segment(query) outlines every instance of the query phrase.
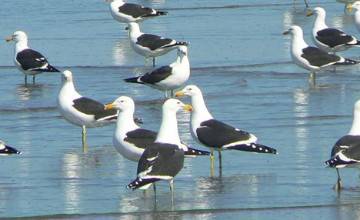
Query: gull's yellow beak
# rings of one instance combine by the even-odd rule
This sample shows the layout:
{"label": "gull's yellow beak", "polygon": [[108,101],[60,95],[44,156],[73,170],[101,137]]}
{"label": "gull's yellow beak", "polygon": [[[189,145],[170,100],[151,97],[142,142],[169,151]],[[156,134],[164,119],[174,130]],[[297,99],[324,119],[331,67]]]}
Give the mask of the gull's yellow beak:
{"label": "gull's yellow beak", "polygon": [[346,10],[350,13],[351,13],[353,9],[353,5],[351,4],[347,4],[346,6]]}
{"label": "gull's yellow beak", "polygon": [[5,41],[8,42],[13,41],[14,37],[13,39],[13,36],[9,36],[5,38]]}
{"label": "gull's yellow beak", "polygon": [[183,108],[185,111],[191,112],[193,109],[191,105],[189,104],[185,104]]}
{"label": "gull's yellow beak", "polygon": [[185,93],[183,91],[179,91],[175,93],[175,97],[181,97],[185,96]]}
{"label": "gull's yellow beak", "polygon": [[314,15],[313,10],[309,9],[307,9],[306,14],[307,17]]}
{"label": "gull's yellow beak", "polygon": [[104,108],[104,110],[109,110],[114,109],[114,107],[113,103],[108,103],[110,104],[106,104]]}

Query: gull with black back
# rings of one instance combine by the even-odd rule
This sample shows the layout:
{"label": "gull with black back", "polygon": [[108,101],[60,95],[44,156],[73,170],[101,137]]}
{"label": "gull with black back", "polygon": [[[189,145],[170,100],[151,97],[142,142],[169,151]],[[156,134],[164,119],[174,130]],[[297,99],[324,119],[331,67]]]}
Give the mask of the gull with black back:
{"label": "gull with black back", "polygon": [[310,71],[309,82],[312,87],[316,87],[316,73],[326,67],[333,65],[351,65],[359,63],[354,60],[348,59],[334,54],[330,54],[316,47],[310,46],[304,41],[302,28],[296,25],[292,25],[288,30],[283,33],[284,35],[291,34],[290,47],[290,51],[291,57],[294,63],[300,67]]}
{"label": "gull with black back", "polygon": [[42,54],[32,49],[28,45],[28,38],[25,32],[21,31],[15,31],[12,35],[6,38],[6,42],[15,41],[15,55],[14,62],[16,66],[19,70],[25,74],[24,80],[27,85],[27,76],[32,74],[33,80],[33,85],[35,82],[35,76],[43,72],[59,72],[59,70],[52,66]]}
{"label": "gull with black back", "polygon": [[183,167],[184,161],[184,151],[186,150],[180,140],[177,123],[176,114],[181,108],[187,111],[191,111],[192,109],[190,105],[186,105],[180,101],[175,99],[169,99],[164,102],[162,109],[162,120],[160,128],[156,138],[155,142],[147,146],[138,163],[137,178],[126,187],[133,189],[146,189],[156,182],[162,180],[169,180],[172,202],[174,197],[173,182],[174,177],[180,172]]}
{"label": "gull with black back", "polygon": [[189,96],[191,97],[191,102],[193,109],[191,116],[191,121],[190,123],[192,136],[200,143],[210,148],[210,161],[211,159],[210,168],[211,176],[214,176],[214,150],[218,151],[219,155],[219,170],[221,176],[222,170],[222,158],[221,151],[226,150],[236,150],[260,153],[277,154],[277,150],[273,148],[257,143],[257,137],[250,133],[239,129],[213,118],[206,106],[201,90],[196,85],[189,85],[176,93],[176,97]]}
{"label": "gull with black back", "polygon": [[360,46],[360,42],[353,36],[346,33],[341,30],[335,28],[331,28],[326,25],[325,21],[326,15],[326,11],[321,7],[316,7],[308,13],[308,17],[316,13],[316,17],[312,31],[313,40],[318,47],[326,52],[331,52],[335,54],[336,52],[343,51],[355,46],[356,47]]}
{"label": "gull with black back", "polygon": [[155,57],[163,55],[177,48],[182,45],[188,45],[188,42],[178,41],[169,38],[165,38],[157,35],[149,34],[145,34],[140,31],[139,23],[134,22],[130,22],[127,28],[125,28],[129,30],[130,43],[135,52],[147,58],[152,58],[153,62],[153,66],[155,66]]}
{"label": "gull with black back", "polygon": [[79,94],[76,90],[74,85],[72,72],[65,70],[62,74],[62,86],[58,95],[58,108],[61,114],[66,120],[72,124],[82,127],[82,141],[83,151],[87,153],[86,132],[86,128],[99,127],[103,126],[116,121],[117,117],[117,110],[104,110],[105,106],[101,103],[97,101],[90,98],[85,97]]}
{"label": "gull with black back", "polygon": [[110,3],[110,11],[113,18],[118,21],[124,23],[135,22],[139,22],[144,20],[150,18],[166,15],[168,13],[167,12],[147,7],[145,7],[142,5],[131,3],[124,2],[123,0],[106,0],[106,2]]}
{"label": "gull with black back", "polygon": [[354,104],[354,112],[352,125],[350,130],[347,135],[340,138],[335,144],[332,149],[331,154],[331,158],[324,163],[332,168],[336,168],[338,178],[336,183],[334,187],[336,191],[342,189],[342,184],[339,171],[340,168],[351,167],[360,164],[360,99]]}
{"label": "gull with black back", "polygon": [[188,50],[187,46],[180,46],[177,50],[177,57],[176,61],[168,65],[160,67],[148,72],[141,76],[125,79],[125,82],[133,83],[144,84],[156,89],[160,90],[165,91],[165,98],[173,97],[174,93],[174,90],[179,88],[184,85],[185,82],[189,79],[190,75],[190,66],[188,56]]}

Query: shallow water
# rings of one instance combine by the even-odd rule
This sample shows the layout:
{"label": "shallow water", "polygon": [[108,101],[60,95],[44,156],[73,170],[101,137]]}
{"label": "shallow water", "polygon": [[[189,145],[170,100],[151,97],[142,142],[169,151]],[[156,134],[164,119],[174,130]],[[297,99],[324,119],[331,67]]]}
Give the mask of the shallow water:
{"label": "shallow water", "polygon": [[[338,138],[347,132],[351,125],[353,105],[360,95],[359,83],[360,79],[359,66],[338,67],[336,72],[329,70],[319,74],[318,83],[322,86],[317,89],[309,89],[306,72],[290,62],[289,39],[280,34],[292,23],[303,26],[309,44],[313,18],[306,18],[301,0],[294,8],[291,1],[272,2],[263,0],[252,2],[230,0],[224,1],[207,0],[201,1],[144,1],[139,3],[169,10],[169,16],[145,21],[141,27],[144,31],[163,35],[190,42],[190,58],[192,69],[190,81],[203,89],[208,107],[215,117],[256,134],[262,143],[278,149],[279,155],[262,155],[240,152],[224,152],[222,177],[209,178],[209,158],[186,159],[184,168],[175,180],[175,203],[171,205],[167,183],[159,183],[156,201],[151,191],[145,195],[140,191],[129,191],[124,187],[135,176],[136,164],[121,157],[112,146],[113,125],[88,130],[89,153],[83,153],[81,149],[81,130],[62,119],[56,107],[56,97],[61,83],[59,74],[44,74],[38,76],[36,85],[25,87],[23,83],[23,75],[13,67],[13,45],[0,42],[0,72],[2,79],[0,90],[0,138],[24,152],[21,156],[0,157],[0,217],[25,217],[97,219],[134,219],[141,218],[152,219],[223,218],[236,219],[240,217],[247,219],[306,219],[316,216],[320,219],[357,219],[360,214],[360,188],[358,171],[354,169],[341,170],[346,189],[338,195],[332,188],[337,176],[334,170],[325,168],[323,161],[327,160],[332,146]],[[106,103],[112,101],[120,95],[128,95],[136,100],[136,115],[142,117],[146,128],[157,130],[161,119],[160,105],[164,94],[144,86],[123,83],[122,79],[143,71],[144,59],[133,52],[129,46],[124,26],[112,20],[106,4],[102,1],[86,0],[60,2],[51,0],[26,1],[3,0],[0,14],[2,27],[0,33],[4,37],[19,29],[25,30],[29,35],[31,46],[46,55],[51,63],[63,70],[68,69],[73,70],[76,86],[80,93]],[[328,23],[359,36],[351,16],[343,15],[343,5],[334,1],[319,1],[328,11]],[[179,112],[180,135],[185,142],[202,149],[191,137],[188,126],[189,114]],[[158,59],[158,65],[170,63],[176,57],[174,52]],[[347,57],[358,58],[359,48],[344,52]]]}

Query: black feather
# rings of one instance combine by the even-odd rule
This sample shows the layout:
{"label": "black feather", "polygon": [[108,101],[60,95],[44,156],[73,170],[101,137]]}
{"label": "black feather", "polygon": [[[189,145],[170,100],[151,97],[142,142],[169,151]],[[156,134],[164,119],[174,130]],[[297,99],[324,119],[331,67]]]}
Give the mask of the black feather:
{"label": "black feather", "polygon": [[198,156],[206,156],[210,155],[210,152],[196,149],[189,147],[188,146],[188,150],[184,152],[185,157]]}
{"label": "black feather", "polygon": [[209,147],[216,148],[220,148],[224,146],[235,142],[248,140],[250,138],[250,134],[248,132],[237,129],[233,127],[215,119],[209,119],[211,120],[203,121],[200,125],[196,130],[197,136],[200,142]]}
{"label": "black feather", "polygon": [[151,183],[153,183],[160,180],[161,179],[155,178],[150,178],[142,179],[138,177],[139,178],[137,178],[126,186],[128,187],[126,188],[134,190]]}
{"label": "black feather", "polygon": [[308,47],[303,49],[303,53],[301,56],[307,60],[311,65],[319,67],[325,66],[340,61],[341,58],[338,56],[337,55],[329,54],[323,51],[318,48],[314,47]]}
{"label": "black feather", "polygon": [[233,149],[243,151],[253,152],[260,153],[264,153],[277,154],[277,150],[273,148],[263,145],[255,143],[250,143],[252,144],[245,144],[237,145],[229,147],[226,148],[229,149]]}
{"label": "black feather", "polygon": [[348,35],[342,31],[339,30],[334,28],[327,28],[317,32],[317,34],[316,39],[323,43],[324,44],[328,45],[331,48],[333,48],[340,45],[349,45],[348,42],[350,42],[354,40],[354,39],[352,36]]}
{"label": "black feather", "polygon": [[160,48],[167,47],[172,47],[173,45],[174,44],[170,44],[173,40],[168,38],[164,38],[160,36],[149,34],[143,34],[137,38],[137,40],[136,44],[138,44],[144,47],[146,47],[150,49],[151,50],[156,50]]}
{"label": "black feather", "polygon": [[22,153],[13,147],[6,145],[5,144],[5,148],[0,150],[0,155],[5,155],[16,154],[20,154]]}
{"label": "black feather", "polygon": [[336,65],[354,65],[359,63],[359,61],[354,60],[346,58],[345,59],[343,62],[338,62],[334,64]]}
{"label": "black feather", "polygon": [[335,167],[339,165],[348,165],[356,163],[356,161],[347,161],[341,160],[341,159],[338,154],[337,156],[334,157],[326,161],[325,162],[326,165],[330,167]]}
{"label": "black feather", "polygon": [[44,72],[60,72],[58,69],[49,64],[47,68],[47,69],[44,70]]}
{"label": "black feather", "polygon": [[104,110],[104,105],[101,103],[92,99],[84,97],[83,97],[73,100],[73,107],[79,111],[85,114],[91,115],[95,115],[94,116],[96,120],[107,117],[111,117],[110,118],[106,120],[113,120],[117,118],[117,110],[113,109],[109,110]]}
{"label": "black feather", "polygon": [[125,82],[131,83],[135,83],[144,84],[144,83],[138,80],[140,78],[138,77],[134,77],[130,78],[124,79]]}
{"label": "black feather", "polygon": [[164,46],[164,48],[176,46],[180,46],[185,45],[183,46],[188,46],[188,42],[176,42],[175,44],[171,44],[166,46]]}

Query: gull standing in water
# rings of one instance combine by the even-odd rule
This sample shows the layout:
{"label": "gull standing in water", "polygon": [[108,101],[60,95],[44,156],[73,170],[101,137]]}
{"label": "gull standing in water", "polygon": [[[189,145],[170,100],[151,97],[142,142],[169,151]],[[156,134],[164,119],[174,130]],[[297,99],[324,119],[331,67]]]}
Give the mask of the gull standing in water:
{"label": "gull standing in water", "polygon": [[165,38],[157,35],[149,34],[145,34],[140,31],[139,24],[135,22],[130,22],[127,29],[129,30],[130,43],[135,52],[147,58],[153,58],[153,66],[155,66],[155,57],[163,55],[177,48],[182,45],[188,45],[187,42],[183,42],[174,40],[169,38]]}
{"label": "gull standing in water", "polygon": [[340,138],[335,144],[332,149],[331,154],[331,158],[324,163],[332,168],[336,168],[338,178],[336,183],[334,187],[336,191],[342,189],[342,184],[339,172],[339,168],[350,167],[354,165],[359,165],[360,161],[360,99],[354,104],[354,110],[353,121],[352,126],[348,134]]}
{"label": "gull standing in water", "polygon": [[69,70],[65,70],[62,74],[62,86],[58,95],[58,108],[61,114],[66,120],[72,124],[82,127],[82,141],[83,151],[87,153],[86,132],[86,128],[98,127],[103,126],[116,121],[117,117],[117,110],[104,110],[105,106],[101,103],[92,99],[83,96],[78,93],[75,88],[73,80],[73,75]]}
{"label": "gull standing in water", "polygon": [[210,157],[211,161],[210,166],[211,177],[214,175],[214,150],[218,151],[219,155],[219,169],[221,175],[222,169],[222,160],[221,151],[226,150],[235,150],[262,153],[277,154],[277,150],[273,148],[257,143],[257,137],[250,133],[231,126],[213,118],[205,104],[201,90],[196,85],[189,85],[176,93],[176,97],[189,96],[191,97],[191,102],[193,109],[191,116],[191,121],[190,123],[192,136],[200,143],[210,148],[211,152]]}
{"label": "gull standing in water", "polygon": [[33,85],[35,82],[35,76],[43,72],[60,72],[56,68],[49,64],[46,58],[40,53],[28,47],[28,38],[25,32],[21,31],[15,31],[12,35],[6,38],[6,42],[15,41],[15,55],[14,62],[16,66],[19,70],[25,74],[25,86],[27,83],[27,75],[32,75],[33,79]]}
{"label": "gull standing in water", "polygon": [[336,64],[349,65],[358,63],[356,61],[339,56],[334,54],[330,54],[316,47],[310,46],[304,41],[302,28],[293,24],[288,30],[283,33],[284,35],[291,34],[290,48],[290,52],[293,62],[297,65],[301,67],[310,71],[309,81],[311,86],[314,87],[316,86],[316,72],[317,72],[326,67]]}
{"label": "gull standing in water", "polygon": [[[190,73],[190,66],[188,56],[188,50],[187,46],[179,46],[177,53],[177,60],[169,65],[163,66],[146,73],[141,76],[125,79],[125,82],[134,83],[144,84],[149,86],[160,90],[165,91],[165,98],[173,97],[174,93],[174,90],[179,88],[184,85],[185,82],[189,79]],[[170,95],[167,93],[170,92]]]}
{"label": "gull standing in water", "polygon": [[192,109],[190,105],[184,105],[181,101],[174,99],[169,99],[163,104],[162,111],[162,120],[160,128],[156,138],[155,142],[147,147],[141,157],[138,163],[137,178],[126,186],[134,190],[139,188],[142,189],[146,189],[156,182],[161,180],[165,180],[169,181],[172,201],[172,204],[174,196],[173,183],[173,178],[180,172],[183,167],[184,159],[184,153],[185,149],[180,140],[178,132],[176,113],[181,109],[188,111]]}

